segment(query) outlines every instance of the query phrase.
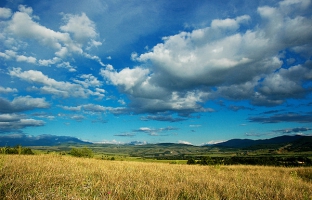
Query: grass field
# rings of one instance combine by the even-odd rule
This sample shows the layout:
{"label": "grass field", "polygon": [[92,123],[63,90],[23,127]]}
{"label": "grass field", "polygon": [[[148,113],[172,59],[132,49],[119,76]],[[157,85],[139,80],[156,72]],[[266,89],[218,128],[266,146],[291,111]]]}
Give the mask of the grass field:
{"label": "grass field", "polygon": [[255,166],[206,166],[159,163],[116,161],[82,158],[52,154],[43,155],[0,155],[0,199],[8,199],[12,200],[23,199],[171,199],[266,199],[292,199],[312,199],[312,168],[290,168]]}

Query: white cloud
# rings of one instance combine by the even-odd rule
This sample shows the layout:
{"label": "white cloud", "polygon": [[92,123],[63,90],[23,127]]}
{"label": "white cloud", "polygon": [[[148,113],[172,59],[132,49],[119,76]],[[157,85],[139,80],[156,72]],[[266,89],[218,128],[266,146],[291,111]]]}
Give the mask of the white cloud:
{"label": "white cloud", "polygon": [[76,68],[77,67],[71,66],[72,65],[68,62],[63,62],[61,63],[56,65],[56,67],[61,68],[69,69],[67,70],[70,72],[76,72],[77,71]]}
{"label": "white cloud", "polygon": [[55,55],[61,58],[67,57],[66,56],[68,53],[68,48],[66,47],[61,47],[59,51],[55,52]]}
{"label": "white cloud", "polygon": [[27,15],[32,15],[33,11],[34,10],[30,7],[26,7],[25,5],[19,5],[18,8],[19,11],[25,13],[29,14]]}
{"label": "white cloud", "polygon": [[118,114],[123,114],[127,112],[128,112],[126,108],[124,107],[107,107],[99,105],[93,104],[84,104],[86,105],[82,105],[83,109],[86,111],[93,113],[103,113],[110,112],[117,115]]}
{"label": "white cloud", "polygon": [[[79,77],[81,79],[83,79],[83,81],[76,79],[72,80],[75,82],[80,84],[86,88],[91,87],[98,87],[102,85],[102,82],[97,79],[96,77],[91,74],[84,74]],[[102,90],[97,90],[100,91]]]}
{"label": "white cloud", "polygon": [[19,62],[26,62],[36,64],[36,58],[31,56],[28,57],[23,55],[20,55],[16,57],[16,61]]}
{"label": "white cloud", "polygon": [[187,141],[180,140],[179,139],[178,144],[184,144],[191,145],[193,144]]}
{"label": "white cloud", "polygon": [[77,107],[70,106],[72,107],[66,106],[59,106],[65,110],[74,111],[80,111],[81,110],[81,106],[75,106]]}
{"label": "white cloud", "polygon": [[31,56],[17,55],[17,52],[16,52],[12,50],[5,50],[5,52],[4,53],[0,52],[0,57],[2,57],[6,59],[13,59],[15,58],[17,62],[25,62],[29,63],[36,64],[36,58]]}
{"label": "white cloud", "polygon": [[300,65],[296,65],[291,67],[287,69],[281,69],[277,72],[273,74],[268,75],[260,85],[258,91],[263,95],[270,97],[276,100],[282,100],[288,98],[297,98],[304,97],[308,91],[302,87],[302,81],[312,79],[312,71],[307,68]]}
{"label": "white cloud", "polygon": [[[42,26],[36,22],[33,21],[31,17],[28,13],[20,12],[16,12],[13,16],[8,28],[9,31],[17,36],[24,38],[28,38],[36,40],[42,44],[58,50],[62,48],[62,44],[71,44],[72,42],[68,33],[66,33],[56,32],[43,26]],[[76,48],[71,48],[74,49]]]}
{"label": "white cloud", "polygon": [[239,17],[238,17],[234,19],[226,18],[228,19],[219,20],[221,19],[212,20],[211,24],[211,28],[215,29],[220,28],[233,29],[235,30],[239,28],[239,24],[242,23],[244,23],[250,20],[250,16],[246,15],[244,15]]}
{"label": "white cloud", "polygon": [[[10,75],[32,83],[40,84],[45,85],[42,87],[38,89],[43,93],[51,94],[65,98],[74,97],[88,98],[90,95],[99,96],[103,96],[97,92],[93,92],[92,90],[82,87],[80,84],[76,84],[68,82],[61,81],[57,81],[54,79],[50,78],[42,73],[42,72],[34,70],[25,71],[21,72],[21,68],[13,68],[13,70],[10,70],[9,73]],[[37,89],[39,88],[33,87],[33,89]]]}
{"label": "white cloud", "polygon": [[[102,45],[101,41],[97,41],[99,35],[96,31],[94,22],[89,19],[85,13],[79,15],[63,14],[64,25],[60,26],[60,31],[54,30],[42,25],[36,21],[39,17],[32,15],[33,11],[31,7],[20,5],[18,9],[12,16],[10,20],[3,24],[4,26],[3,36],[5,41],[5,45],[9,48],[8,52],[0,52],[0,57],[7,59],[15,58],[19,62],[26,62],[43,66],[50,66],[61,62],[60,66],[65,66],[63,65],[69,61],[65,61],[69,56],[78,55],[91,59],[96,60],[100,65],[105,66],[104,64],[98,56],[93,55],[83,52],[86,50],[90,50],[90,48]],[[36,42],[48,49],[45,52],[50,58],[46,56],[41,57],[43,53],[31,48]],[[35,52],[36,57],[24,55],[30,49]],[[20,50],[23,44],[23,53],[15,52],[17,55],[9,55],[10,51],[15,51]],[[7,16],[6,12],[11,11],[2,9],[0,12]],[[76,70],[73,68],[67,67],[72,72]],[[54,52],[54,56],[50,54]]]}
{"label": "white cloud", "polygon": [[[53,59],[41,59],[38,61],[39,65],[44,66],[49,66],[57,63],[61,61],[62,60],[58,57],[54,57]],[[62,64],[61,65],[62,67]]]}
{"label": "white cloud", "polygon": [[[112,68],[101,69],[101,75],[112,84],[117,86],[128,95],[131,101],[130,106],[137,112],[160,112],[169,110],[181,113],[203,112],[212,111],[211,109],[203,108],[202,103],[212,98],[224,97],[233,100],[248,100],[257,105],[275,105],[283,103],[286,98],[299,97],[307,91],[300,81],[306,80],[302,72],[297,79],[287,78],[278,74],[283,71],[282,66],[283,62],[279,57],[280,52],[286,49],[300,49],[306,53],[308,58],[312,55],[302,46],[311,46],[312,36],[312,19],[301,15],[301,11],[297,12],[292,7],[292,3],[308,5],[308,3],[296,1],[287,1],[279,7],[272,7],[266,6],[257,8],[262,21],[251,29],[239,29],[241,25],[253,20],[247,15],[240,16],[233,19],[213,20],[210,27],[194,30],[190,32],[181,32],[175,35],[164,37],[163,42],[156,45],[149,51],[140,55],[132,52],[131,59],[142,63],[142,65],[133,69],[125,68],[118,72]],[[286,7],[294,13],[290,16],[284,13]]]}
{"label": "white cloud", "polygon": [[87,58],[97,61],[100,65],[104,67],[105,66],[106,66],[101,60],[98,56],[94,56],[87,53],[83,53],[83,57],[84,56]]}
{"label": "white cloud", "polygon": [[12,13],[11,9],[7,8],[1,8],[0,6],[0,18],[2,18],[6,19],[10,17],[11,17]]}
{"label": "white cloud", "polygon": [[17,132],[21,130],[19,129],[23,129],[29,127],[35,127],[42,126],[46,123],[44,121],[27,118],[26,119],[24,115],[19,115],[12,113],[14,114],[0,114],[0,133],[5,132]]}
{"label": "white cloud", "polygon": [[11,88],[7,87],[5,88],[1,86],[0,87],[0,93],[8,93],[17,92],[19,91],[15,88]]}
{"label": "white cloud", "polygon": [[208,142],[201,145],[212,145],[220,143],[225,142],[225,140],[212,140]]}
{"label": "white cloud", "polygon": [[118,102],[123,105],[127,104],[126,103],[123,99],[119,99]]}
{"label": "white cloud", "polygon": [[46,108],[50,107],[50,104],[46,102],[44,98],[35,98],[28,96],[24,96],[22,97],[17,97],[12,101],[12,105],[15,109],[19,109],[21,110],[25,108],[29,109],[30,108]]}
{"label": "white cloud", "polygon": [[[90,38],[94,38],[98,35],[95,29],[95,25],[93,21],[92,21],[87,17],[85,13],[80,14],[82,15],[76,15],[66,14],[63,16],[63,20],[66,24],[60,27],[61,31],[68,32],[73,34],[75,40],[81,43],[85,43]],[[102,44],[93,40],[91,40],[92,47],[93,46],[97,46]]]}
{"label": "white cloud", "polygon": [[18,121],[21,117],[21,115],[17,115],[17,114],[12,113],[10,114],[0,114],[0,122],[5,122]]}
{"label": "white cloud", "polygon": [[14,98],[12,102],[2,98],[0,98],[0,113],[12,113],[19,112],[36,109],[39,108],[49,108],[50,106],[51,105],[47,102],[46,102],[44,98],[34,98],[30,96],[21,96]]}
{"label": "white cloud", "polygon": [[105,69],[101,69],[100,74],[114,85],[121,87],[126,91],[130,92],[131,93],[130,89],[141,83],[145,80],[147,75],[150,71],[148,69],[138,68],[131,69],[129,68],[125,68],[119,72],[113,70],[111,65]]}
{"label": "white cloud", "polygon": [[155,128],[143,127],[138,128],[140,129],[134,130],[132,131],[135,132],[141,132],[149,134],[151,136],[168,136],[166,135],[162,135],[158,133],[165,132],[179,129],[177,128],[171,127],[159,128],[153,129]]}
{"label": "white cloud", "polygon": [[86,118],[82,115],[74,115],[70,117],[70,118],[79,122],[85,119]]}
{"label": "white cloud", "polygon": [[286,7],[290,6],[294,6],[298,5],[300,8],[305,9],[311,4],[311,0],[285,0],[278,3],[282,6],[281,7],[285,6]]}

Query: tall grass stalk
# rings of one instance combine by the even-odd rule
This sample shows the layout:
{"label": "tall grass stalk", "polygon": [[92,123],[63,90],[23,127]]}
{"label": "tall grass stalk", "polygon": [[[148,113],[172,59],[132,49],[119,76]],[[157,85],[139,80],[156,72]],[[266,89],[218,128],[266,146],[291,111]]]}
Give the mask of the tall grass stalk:
{"label": "tall grass stalk", "polygon": [[87,158],[77,158],[68,156],[52,155],[37,155],[33,156],[19,155],[0,155],[0,199],[7,199],[11,200],[22,199],[116,199],[229,199],[284,199],[312,199],[312,183],[308,175],[312,173],[312,168],[290,168],[255,166],[220,166],[176,165],[160,163],[150,163],[100,160]]}

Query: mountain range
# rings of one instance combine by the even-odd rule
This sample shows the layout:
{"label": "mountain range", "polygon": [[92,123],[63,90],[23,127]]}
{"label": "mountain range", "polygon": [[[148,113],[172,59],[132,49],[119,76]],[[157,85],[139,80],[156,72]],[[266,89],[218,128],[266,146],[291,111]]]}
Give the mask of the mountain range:
{"label": "mountain range", "polygon": [[14,146],[18,145],[25,146],[53,146],[66,143],[79,144],[92,144],[92,143],[84,141],[81,140],[75,137],[65,136],[45,135],[34,136],[30,136],[23,134],[12,134],[10,135],[0,135],[0,146]]}
{"label": "mountain range", "polygon": [[[259,149],[274,149],[283,147],[290,151],[312,151],[312,136],[294,135],[286,135],[267,139],[252,140],[250,139],[232,139],[221,143],[210,145],[204,145],[207,146],[222,148],[231,148],[252,150]],[[14,134],[10,135],[0,135],[0,146],[14,146],[18,145],[27,146],[54,146],[62,144],[74,144],[85,145],[98,144],[81,140],[75,137],[67,136],[44,135],[34,136],[30,136],[22,134]],[[139,142],[131,142],[124,145],[138,145],[145,146],[145,145],[161,147],[173,147],[194,146],[192,145],[181,144],[173,143],[168,143],[150,144]]]}

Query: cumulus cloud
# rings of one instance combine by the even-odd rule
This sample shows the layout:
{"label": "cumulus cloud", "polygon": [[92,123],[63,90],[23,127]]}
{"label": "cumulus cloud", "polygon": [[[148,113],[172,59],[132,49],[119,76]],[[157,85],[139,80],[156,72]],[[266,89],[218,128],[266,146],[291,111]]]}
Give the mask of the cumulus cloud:
{"label": "cumulus cloud", "polygon": [[133,130],[133,132],[137,132],[146,133],[151,136],[163,136],[165,135],[161,135],[158,133],[165,132],[174,130],[178,130],[178,128],[172,127],[159,128],[155,129],[156,128],[142,127],[138,128],[140,129]]}
{"label": "cumulus cloud", "polygon": [[234,19],[230,19],[230,18],[219,20],[221,19],[216,19],[211,22],[211,28],[216,29],[234,29],[234,30],[238,29],[241,23],[245,23],[249,21],[250,20],[250,16],[246,15],[242,15],[244,16],[240,16]]}
{"label": "cumulus cloud", "polygon": [[[131,59],[143,64],[134,68],[127,68],[117,71],[112,66],[101,69],[101,75],[111,84],[117,86],[120,90],[128,95],[131,101],[129,105],[135,112],[140,113],[146,112],[151,113],[170,111],[177,112],[183,115],[195,112],[211,112],[215,110],[203,106],[208,100],[222,98],[233,100],[249,100],[251,104],[265,106],[275,106],[283,103],[290,98],[302,98],[312,90],[310,86],[303,87],[303,81],[311,81],[311,65],[305,64],[293,66],[286,68],[280,54],[287,49],[296,54],[306,54],[311,56],[311,52],[307,50],[307,46],[311,47],[312,31],[312,19],[305,15],[311,4],[306,1],[287,1],[282,2],[275,7],[265,6],[256,9],[260,18],[259,24],[252,27],[248,24],[252,19],[249,15],[243,15],[235,18],[219,19],[213,20],[209,27],[198,29],[188,32],[184,31],[174,35],[163,37],[163,42],[156,45],[147,52],[142,54],[132,53]],[[231,106],[231,110],[249,109],[245,107]],[[240,29],[242,25],[249,27]],[[300,10],[294,9],[299,6]]]}
{"label": "cumulus cloud", "polygon": [[101,113],[110,112],[114,114],[125,114],[127,111],[128,110],[124,107],[107,107],[99,105],[93,104],[87,104],[82,106],[85,111],[87,111],[95,113]]}
{"label": "cumulus cloud", "polygon": [[[46,109],[50,107],[50,103],[46,102],[45,98],[34,98],[30,96],[19,96],[10,101],[4,98],[0,97],[0,133],[21,132],[23,128],[30,127],[35,127],[42,126],[46,123],[44,121],[30,118],[24,114],[19,114],[25,111],[29,111],[39,109]],[[5,92],[12,92],[13,89],[9,88],[5,88]]]}
{"label": "cumulus cloud", "polygon": [[65,110],[77,112],[75,111],[84,111],[92,114],[101,113],[111,112],[111,113],[116,115],[120,114],[124,114],[129,112],[127,108],[125,107],[108,107],[100,105],[94,104],[83,104],[85,105],[75,106],[58,106]]}
{"label": "cumulus cloud", "polygon": [[307,93],[311,91],[311,87],[309,90],[301,86],[303,81],[312,80],[312,71],[308,68],[301,65],[296,65],[286,69],[281,68],[278,72],[268,75],[260,85],[259,84],[258,90],[261,94],[274,100],[282,100],[288,98],[299,98],[304,97]]}
{"label": "cumulus cloud", "polygon": [[[33,15],[33,8],[22,5],[19,5],[17,11],[12,14],[12,10],[5,8],[0,8],[0,18],[8,19],[4,25],[4,31],[2,35],[5,39],[6,45],[9,49],[4,52],[0,52],[0,57],[7,59],[11,59],[13,55],[9,55],[7,51],[15,50],[22,50],[16,45],[11,44],[20,44],[24,43],[24,51],[28,48],[28,44],[35,44],[35,42],[44,47],[48,48],[46,52],[49,52],[50,58],[40,58],[42,52],[37,52],[36,57],[25,55],[18,55],[22,53],[16,52],[14,58],[19,62],[26,62],[46,66],[54,65],[59,63],[59,67],[67,67],[70,71],[74,71],[75,69],[67,64],[66,60],[68,56],[75,54],[98,61],[100,64],[104,65],[99,57],[90,55],[84,51],[89,50],[93,47],[97,47],[103,44],[97,40],[99,35],[96,31],[95,23],[91,20],[88,17],[84,12],[79,15],[64,14],[62,19],[63,25],[60,26],[60,30],[54,30],[42,25],[38,21],[39,17]],[[50,54],[54,51],[54,55]]]}
{"label": "cumulus cloud", "polygon": [[0,8],[0,18],[7,18],[11,17],[12,13],[11,9],[7,8]]}
{"label": "cumulus cloud", "polygon": [[77,107],[71,106],[58,106],[65,110],[72,111],[80,111],[81,110],[81,106],[75,106]]}
{"label": "cumulus cloud", "polygon": [[126,68],[118,72],[112,68],[111,64],[110,66],[106,67],[106,69],[101,69],[100,74],[113,84],[117,86],[122,88],[125,91],[130,93],[134,91],[128,91],[131,89],[140,84],[145,80],[147,75],[150,71],[147,69],[139,68],[129,69],[131,68]]}
{"label": "cumulus cloud", "polygon": [[100,87],[102,84],[103,83],[96,78],[96,77],[91,74],[82,74],[84,75],[80,75],[79,78],[83,80],[77,80],[79,79],[72,80],[75,82],[80,84],[86,88],[91,87]]}
{"label": "cumulus cloud", "polygon": [[11,88],[9,87],[3,88],[5,87],[0,86],[0,93],[8,93],[17,92],[19,91],[15,88]]}
{"label": "cumulus cloud", "polygon": [[64,97],[62,98],[77,97],[86,98],[90,96],[91,95],[96,96],[103,97],[103,94],[98,91],[93,91],[87,88],[83,87],[84,85],[61,81],[57,81],[54,79],[50,78],[42,73],[41,71],[32,70],[26,71],[22,71],[21,68],[13,68],[13,69],[9,71],[9,75],[20,78],[21,79],[32,83],[44,85],[40,88],[35,88],[37,87],[33,86],[33,89],[38,90],[43,93],[50,94],[57,96]]}
{"label": "cumulus cloud", "polygon": [[125,68],[119,72],[115,71],[111,65],[105,69],[101,69],[100,74],[110,83],[119,87],[121,91],[126,93],[130,95],[131,102],[130,106],[134,112],[138,113],[147,112],[155,113],[156,112],[164,112],[168,110],[172,110],[178,112],[183,112],[187,113],[196,111],[200,111],[204,112],[213,110],[209,109],[204,109],[196,103],[203,102],[203,100],[207,95],[207,93],[200,91],[191,91],[185,92],[171,91],[156,84],[152,82],[152,77],[148,76],[150,70],[139,67],[133,69]]}
{"label": "cumulus cloud", "polygon": [[25,62],[35,64],[37,63],[37,59],[36,58],[32,56],[18,55],[17,52],[16,52],[12,50],[5,50],[5,52],[0,52],[0,57],[4,58],[5,59],[14,59],[18,62]]}
{"label": "cumulus cloud", "polygon": [[39,42],[43,45],[44,45],[48,46],[57,50],[61,49],[63,43],[64,44],[72,45],[70,49],[78,51],[81,49],[73,43],[68,33],[63,33],[56,31],[54,31],[41,25],[34,21],[33,20],[31,16],[32,9],[30,8],[28,9],[24,7],[23,8],[20,12],[15,12],[13,16],[12,17],[12,21],[9,23],[8,30],[9,31],[19,37],[33,39]]}
{"label": "cumulus cloud", "polygon": [[57,63],[56,67],[61,68],[69,69],[67,70],[70,72],[76,72],[76,70],[77,72],[76,67],[72,66],[69,62],[63,62],[58,64]]}
{"label": "cumulus cloud", "polygon": [[5,114],[0,114],[0,133],[15,132],[21,132],[21,129],[23,129],[27,127],[35,127],[42,126],[45,124],[44,121],[27,118],[26,119],[24,115],[20,115],[12,113],[9,113]]}
{"label": "cumulus cloud", "polygon": [[70,117],[72,119],[78,121],[76,122],[80,122],[85,119],[85,116],[81,115],[74,115]]}
{"label": "cumulus cloud", "polygon": [[34,98],[30,96],[21,96],[13,99],[13,101],[11,102],[6,99],[0,97],[0,113],[10,113],[21,112],[29,110],[31,110],[39,108],[49,108],[50,106],[51,105],[47,102],[46,102],[44,98]]}
{"label": "cumulus cloud", "polygon": [[[83,13],[80,15],[64,14],[63,19],[63,20],[66,24],[60,27],[61,30],[65,32],[69,32],[69,33],[73,34],[73,38],[81,43],[85,43],[86,42],[91,38],[95,38],[98,34],[95,29],[95,25],[94,22],[89,19],[85,13]],[[100,45],[100,44],[93,40],[92,40],[91,44]]]}

